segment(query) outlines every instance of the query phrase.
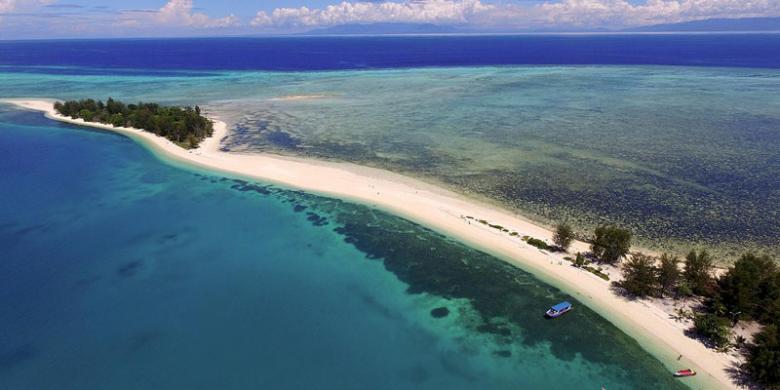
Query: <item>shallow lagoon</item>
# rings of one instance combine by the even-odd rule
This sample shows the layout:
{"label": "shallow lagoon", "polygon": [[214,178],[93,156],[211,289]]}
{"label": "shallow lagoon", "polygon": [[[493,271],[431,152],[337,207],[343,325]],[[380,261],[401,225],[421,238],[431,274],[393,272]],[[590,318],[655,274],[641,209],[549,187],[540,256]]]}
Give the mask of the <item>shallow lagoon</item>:
{"label": "shallow lagoon", "polygon": [[597,223],[612,222],[631,227],[646,245],[684,250],[695,244],[718,248],[725,259],[751,247],[778,253],[776,232],[780,229],[780,100],[780,73],[775,69],[620,66],[508,67],[450,68],[315,72],[193,72],[164,76],[139,76],[0,73],[1,96],[52,96],[63,98],[110,95],[127,99],[143,98],[176,103],[198,103],[232,124],[233,132],[224,145],[231,151],[261,151],[348,161],[385,168],[414,175],[517,210],[542,222],[569,220],[585,231]]}
{"label": "shallow lagoon", "polygon": [[[669,388],[678,386],[667,370],[612,325],[581,305],[562,321],[545,321],[540,313],[548,303],[570,298],[526,273],[412,223],[368,208],[260,184],[169,167],[125,137],[58,124],[39,115],[2,108],[0,115],[0,246],[0,387],[24,389],[272,387],[363,388],[527,388],[575,386],[579,388]],[[436,319],[431,310],[448,307],[449,315]]]}
{"label": "shallow lagoon", "polygon": [[288,88],[288,95],[314,95],[311,99],[276,100],[240,111],[258,111],[255,115],[236,118],[237,130],[227,143],[231,150],[269,150],[347,160],[391,169],[423,177],[524,212],[544,222],[568,220],[585,229],[606,220],[631,227],[649,245],[684,248],[696,242],[725,249],[755,246],[777,251],[780,196],[780,96],[780,72],[726,69],[638,67],[529,67],[385,71],[326,76]]}

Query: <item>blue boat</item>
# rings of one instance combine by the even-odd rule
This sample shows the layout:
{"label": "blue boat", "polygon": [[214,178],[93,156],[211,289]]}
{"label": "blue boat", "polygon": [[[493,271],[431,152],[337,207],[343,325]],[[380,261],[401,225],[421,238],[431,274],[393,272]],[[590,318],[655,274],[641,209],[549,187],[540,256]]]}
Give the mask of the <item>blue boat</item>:
{"label": "blue boat", "polygon": [[549,318],[556,318],[564,314],[573,309],[573,307],[571,303],[567,301],[563,301],[563,302],[556,304],[546,311],[545,316]]}

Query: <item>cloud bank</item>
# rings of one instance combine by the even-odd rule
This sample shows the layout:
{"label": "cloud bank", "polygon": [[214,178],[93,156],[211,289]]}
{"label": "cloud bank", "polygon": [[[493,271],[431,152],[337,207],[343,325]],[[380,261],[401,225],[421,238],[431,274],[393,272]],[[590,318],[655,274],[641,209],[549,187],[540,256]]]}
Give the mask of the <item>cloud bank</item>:
{"label": "cloud bank", "polygon": [[39,7],[48,5],[55,2],[57,0],[0,0],[0,14],[10,13],[16,11],[24,11],[32,9]]}
{"label": "cloud bank", "polygon": [[234,14],[219,18],[213,18],[203,13],[193,12],[193,0],[170,0],[164,6],[157,10],[125,10],[120,13],[121,25],[131,26],[155,25],[173,27],[182,26],[196,28],[210,28],[231,27],[239,25],[239,20]]}
{"label": "cloud bank", "polygon": [[[333,0],[333,4],[317,7],[284,7],[260,10],[253,14],[244,14],[244,23],[232,13],[226,16],[212,16],[196,8],[193,0],[157,0],[160,8],[138,9],[122,9],[117,7],[126,0],[91,6],[68,3],[63,0],[0,0],[0,39],[64,37],[181,36],[304,32],[315,28],[349,24],[394,23],[420,23],[455,26],[467,31],[577,31],[599,29],[619,29],[629,27],[715,18],[780,17],[780,0],[460,0]],[[225,7],[229,9],[230,3],[226,2]]]}
{"label": "cloud bank", "polygon": [[466,23],[478,14],[491,10],[494,6],[482,3],[478,0],[429,0],[425,1],[395,2],[374,3],[370,2],[343,2],[320,9],[311,9],[307,7],[293,8],[278,8],[272,11],[270,15],[263,11],[258,12],[250,24],[257,26],[297,27],[302,26],[323,26],[354,23],[368,23],[391,22],[451,24],[456,23]]}
{"label": "cloud bank", "polygon": [[271,28],[320,27],[344,24],[401,23],[459,24],[477,28],[502,28],[515,29],[564,27],[597,28],[613,28],[714,18],[732,18],[766,16],[780,16],[780,0],[647,0],[643,3],[633,3],[626,0],[570,0],[550,1],[528,6],[502,3],[496,4],[484,3],[479,0],[415,0],[403,2],[355,2],[347,1],[321,8],[277,8],[270,12],[259,11],[251,22],[254,27]]}

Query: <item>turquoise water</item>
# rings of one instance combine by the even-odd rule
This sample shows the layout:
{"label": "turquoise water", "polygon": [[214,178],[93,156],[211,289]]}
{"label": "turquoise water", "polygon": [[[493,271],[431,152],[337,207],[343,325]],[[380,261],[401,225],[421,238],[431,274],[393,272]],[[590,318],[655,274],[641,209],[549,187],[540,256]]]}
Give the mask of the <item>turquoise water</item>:
{"label": "turquoise water", "polygon": [[[504,388],[653,389],[678,387],[663,367],[624,333],[574,300],[577,309],[558,321],[548,321],[540,317],[545,306],[570,297],[526,273],[412,223],[369,208],[256,183],[175,168],[156,159],[142,147],[121,136],[58,124],[36,114],[0,106],[0,363],[0,389],[277,388],[450,388],[497,389]],[[430,312],[443,307],[449,313],[439,319]]]}
{"label": "turquoise water", "polygon": [[614,222],[631,228],[645,246],[684,251],[699,245],[714,249],[723,262],[751,248],[779,254],[777,235],[780,225],[780,94],[780,73],[775,69],[633,66],[526,66],[314,72],[190,72],[165,76],[47,74],[0,73],[0,97],[46,96],[65,99],[91,96],[154,100],[173,103],[199,104],[230,123],[232,132],[224,147],[231,151],[270,152],[350,161],[414,175],[518,210],[542,222],[570,221],[586,233],[597,223]]}

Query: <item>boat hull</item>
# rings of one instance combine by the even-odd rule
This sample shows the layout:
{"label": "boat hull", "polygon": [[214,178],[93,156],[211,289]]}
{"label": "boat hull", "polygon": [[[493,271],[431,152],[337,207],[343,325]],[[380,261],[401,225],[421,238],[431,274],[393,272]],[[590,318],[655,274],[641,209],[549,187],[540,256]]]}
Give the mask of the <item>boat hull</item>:
{"label": "boat hull", "polygon": [[673,375],[676,377],[686,377],[695,376],[696,374],[696,372],[688,369],[689,370],[680,370],[674,373]]}
{"label": "boat hull", "polygon": [[571,311],[571,308],[568,308],[568,309],[557,311],[548,310],[544,315],[548,318],[557,318]]}

